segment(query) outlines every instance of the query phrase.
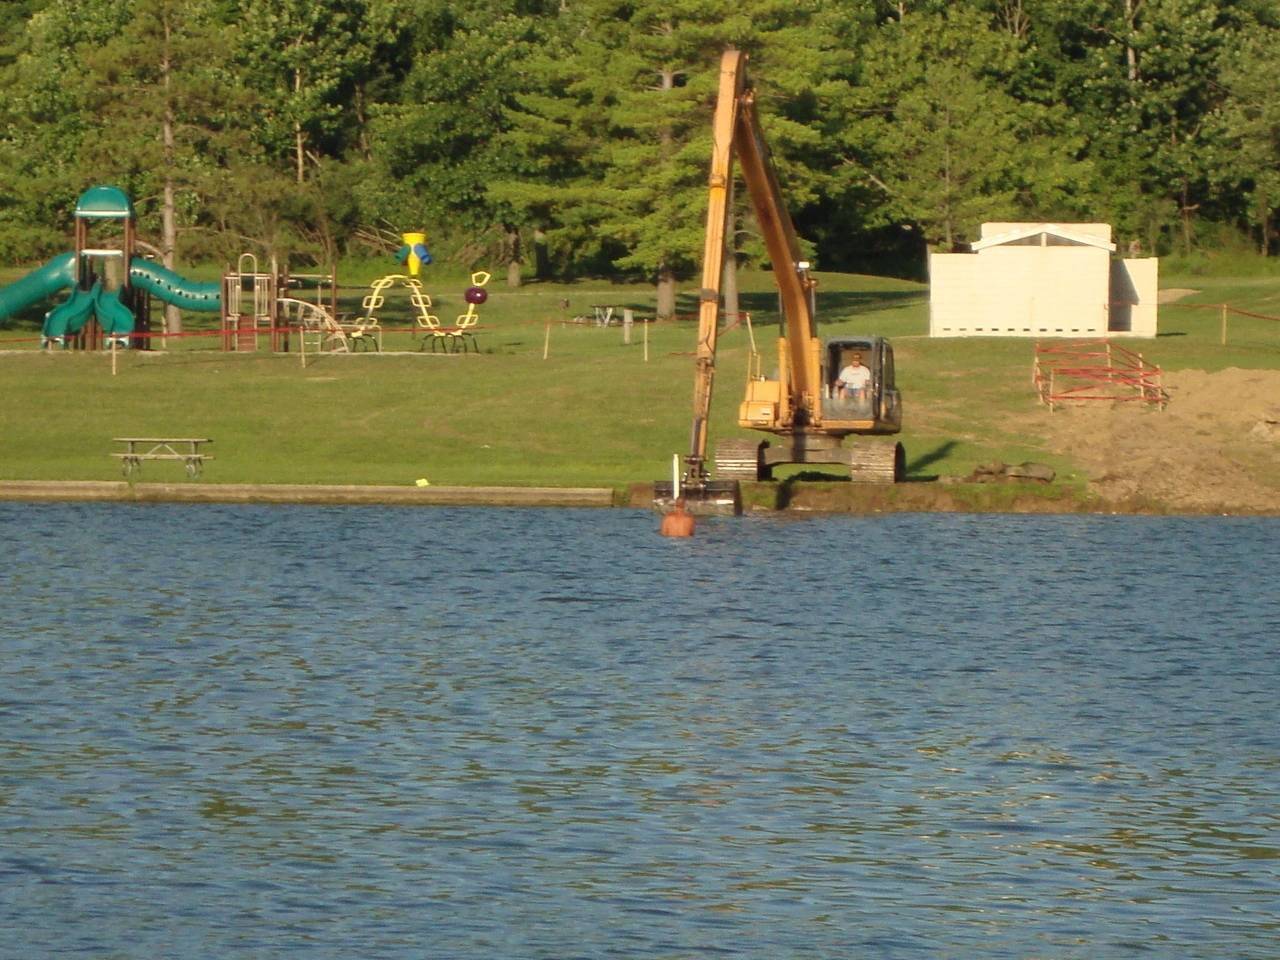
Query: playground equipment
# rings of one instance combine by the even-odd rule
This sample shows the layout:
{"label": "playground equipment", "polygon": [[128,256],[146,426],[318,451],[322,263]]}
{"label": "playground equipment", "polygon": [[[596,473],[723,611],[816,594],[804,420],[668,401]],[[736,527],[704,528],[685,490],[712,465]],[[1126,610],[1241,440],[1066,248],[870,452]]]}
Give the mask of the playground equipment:
{"label": "playground equipment", "polygon": [[468,338],[472,347],[478,354],[478,348],[472,328],[477,324],[479,318],[475,307],[486,302],[488,294],[485,287],[491,278],[491,274],[484,271],[472,272],[471,278],[472,286],[464,293],[464,298],[468,305],[467,311],[456,318],[455,328],[447,333],[452,338],[455,348],[460,343],[465,353]]}
{"label": "playground equipment", "polygon": [[353,333],[360,338],[374,338],[379,350],[381,346],[381,325],[376,313],[385,305],[385,292],[398,284],[408,288],[411,303],[416,311],[415,322],[417,328],[434,339],[441,329],[439,318],[430,313],[432,305],[430,296],[423,292],[421,281],[414,276],[402,274],[390,274],[377,279],[371,285],[371,291],[362,301],[363,314],[353,325]]}
{"label": "playground equipment", "polygon": [[[227,270],[221,281],[222,349],[233,352],[257,351],[260,335],[268,334],[271,352],[289,351],[289,329],[298,325],[289,321],[299,315],[298,309],[289,310],[284,301],[292,300],[291,291],[309,287],[314,293],[314,310],[306,314],[312,318],[323,312],[333,324],[337,322],[337,283],[336,268],[325,274],[294,274],[272,257],[269,273],[260,270],[257,257],[246,252],[239,257],[235,271]],[[328,307],[322,302],[327,298]]]}
{"label": "playground equipment", "polygon": [[402,233],[403,245],[397,253],[396,258],[398,262],[405,264],[410,276],[415,277],[419,274],[421,266],[427,265],[432,262],[432,258],[425,245],[426,234],[421,232]]}
{"label": "playground equipment", "polygon": [[339,323],[330,312],[321,305],[291,297],[281,297],[277,302],[278,317],[284,328],[298,329],[300,340],[299,349],[304,352],[318,352],[351,353],[351,339],[343,324]]}
{"label": "playground equipment", "polygon": [[[382,349],[382,327],[376,312],[385,304],[385,291],[399,283],[407,287],[416,313],[414,332],[421,331],[436,351],[478,350],[473,329],[479,321],[477,307],[486,301],[490,273],[481,270],[471,275],[472,286],[464,294],[468,309],[448,328],[431,312],[432,303],[416,274],[433,259],[425,246],[425,233],[406,233],[398,257],[408,272],[377,279],[363,302],[363,314],[350,321],[338,313],[336,267],[325,273],[292,273],[273,256],[265,269],[253,253],[241,254],[233,271],[229,266],[219,282],[193,282],[153,261],[134,255],[137,244],[134,206],[120,188],[98,185],[84,192],[75,209],[75,248],[0,290],[0,320],[69,288],[70,296],[45,315],[41,338],[43,347],[97,349],[107,346],[151,349],[151,297],[186,310],[220,313],[222,349],[244,353],[258,350],[265,335],[273,352],[290,351],[290,333],[297,330],[314,349],[343,352],[366,348]],[[102,241],[90,246],[91,231],[101,221],[116,225],[122,238],[114,247]]]}
{"label": "playground equipment", "polygon": [[491,273],[484,271],[477,271],[471,274],[471,287],[463,294],[468,307],[465,313],[457,316],[454,327],[443,327],[439,317],[431,313],[432,298],[423,291],[422,282],[414,276],[403,274],[390,274],[377,279],[371,285],[371,291],[362,301],[363,315],[352,323],[343,325],[352,343],[375,342],[379,350],[381,345],[381,327],[377,312],[386,305],[386,292],[400,285],[408,290],[411,304],[416,312],[414,334],[421,332],[424,338],[422,348],[430,341],[433,351],[457,352],[459,347],[466,353],[468,343],[478,352],[473,329],[480,319],[476,307],[486,302],[488,294],[484,288],[491,278]]}
{"label": "playground equipment", "polygon": [[279,322],[278,292],[282,285],[288,285],[281,276],[278,265],[273,257],[270,272],[260,272],[256,255],[245,253],[239,257],[235,272],[228,270],[222,278],[221,318],[222,342],[224,351],[255,351],[258,346],[259,330],[270,330],[272,350],[278,349],[277,331],[282,326]]}
{"label": "playground equipment", "polygon": [[[190,310],[209,311],[219,310],[219,285],[192,282],[156,263],[136,256],[135,212],[132,203],[118,187],[101,185],[90,188],[80,197],[74,212],[74,249],[0,290],[0,320],[69,287],[71,295],[46,315],[42,329],[42,347],[96,349],[109,345],[150,349],[150,297]],[[120,246],[90,246],[91,228],[100,221],[120,226],[123,236]]]}
{"label": "playground equipment", "polygon": [[[71,295],[45,315],[41,338],[43,347],[97,349],[107,346],[151,349],[151,297],[186,310],[221,313],[222,345],[228,351],[256,351],[261,335],[268,334],[271,351],[289,350],[289,325],[282,321],[281,299],[302,288],[314,289],[316,308],[337,317],[337,270],[324,274],[294,274],[272,259],[269,273],[260,269],[255,255],[242,254],[234,271],[229,269],[219,282],[206,283],[189,280],[151,260],[134,255],[137,244],[134,206],[118,187],[99,185],[86,190],[75,207],[74,248],[0,290],[0,320],[68,288]],[[100,221],[117,225],[123,238],[115,247],[102,242],[90,246],[91,231]],[[321,302],[327,295],[328,309]]]}

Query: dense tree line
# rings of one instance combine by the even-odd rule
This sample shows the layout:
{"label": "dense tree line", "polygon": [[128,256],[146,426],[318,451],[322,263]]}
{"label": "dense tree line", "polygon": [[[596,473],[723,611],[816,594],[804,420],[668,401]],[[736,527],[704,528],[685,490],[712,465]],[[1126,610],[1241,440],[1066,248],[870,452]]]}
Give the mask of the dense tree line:
{"label": "dense tree line", "polygon": [[[1236,242],[1275,255],[1280,194],[1280,0],[364,0],[27,0],[0,4],[0,258],[26,261],[63,248],[74,200],[90,184],[110,181],[131,192],[165,259],[224,258],[242,249],[321,259],[398,246],[398,231],[422,227],[462,262],[499,261],[546,277],[629,272],[665,282],[692,273],[700,254],[709,130],[720,52],[731,45],[749,52],[763,117],[794,213],[820,267],[909,269],[925,251],[973,239],[979,222],[996,218],[1112,221],[1121,242],[1162,254]],[[763,255],[740,195],[734,242],[744,263]]]}

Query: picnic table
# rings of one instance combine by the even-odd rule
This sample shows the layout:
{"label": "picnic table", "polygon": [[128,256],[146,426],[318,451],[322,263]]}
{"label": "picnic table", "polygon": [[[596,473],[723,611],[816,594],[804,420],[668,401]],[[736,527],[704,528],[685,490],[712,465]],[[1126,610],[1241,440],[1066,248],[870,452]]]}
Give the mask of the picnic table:
{"label": "picnic table", "polygon": [[192,478],[200,477],[205,459],[213,459],[212,455],[202,452],[199,445],[213,442],[207,438],[189,438],[117,437],[112,440],[126,444],[125,451],[111,454],[121,460],[124,476],[141,471],[142,462],[149,460],[168,460],[183,461],[187,475]]}

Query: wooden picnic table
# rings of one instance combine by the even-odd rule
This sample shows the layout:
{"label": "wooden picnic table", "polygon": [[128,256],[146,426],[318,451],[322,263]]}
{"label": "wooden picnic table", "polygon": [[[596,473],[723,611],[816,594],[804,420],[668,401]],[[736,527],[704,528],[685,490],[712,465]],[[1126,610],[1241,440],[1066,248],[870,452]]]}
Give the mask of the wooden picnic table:
{"label": "wooden picnic table", "polygon": [[113,456],[121,459],[123,473],[127,476],[135,472],[140,473],[142,462],[148,460],[172,460],[183,461],[187,475],[194,479],[201,475],[204,461],[214,457],[200,450],[200,445],[213,442],[208,438],[134,437],[115,437],[114,441],[126,444],[124,452],[114,452]]}

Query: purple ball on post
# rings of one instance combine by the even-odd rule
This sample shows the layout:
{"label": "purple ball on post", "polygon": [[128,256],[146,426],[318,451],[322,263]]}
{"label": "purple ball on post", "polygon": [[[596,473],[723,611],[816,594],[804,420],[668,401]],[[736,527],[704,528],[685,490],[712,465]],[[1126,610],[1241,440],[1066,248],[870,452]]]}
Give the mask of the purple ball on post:
{"label": "purple ball on post", "polygon": [[465,295],[466,302],[476,305],[480,305],[486,302],[487,298],[487,292],[483,287],[473,286],[466,290]]}

